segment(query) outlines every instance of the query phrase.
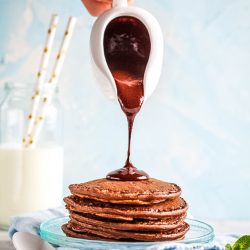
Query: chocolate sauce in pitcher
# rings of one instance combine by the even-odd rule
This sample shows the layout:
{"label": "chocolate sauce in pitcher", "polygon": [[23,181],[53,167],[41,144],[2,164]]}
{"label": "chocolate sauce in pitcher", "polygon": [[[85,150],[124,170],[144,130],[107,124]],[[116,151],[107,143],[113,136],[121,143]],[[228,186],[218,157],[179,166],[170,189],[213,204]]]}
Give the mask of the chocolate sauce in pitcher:
{"label": "chocolate sauce in pitcher", "polygon": [[104,52],[108,66],[116,83],[118,100],[123,111],[127,117],[128,125],[128,144],[127,159],[124,167],[108,174],[106,178],[114,180],[140,180],[147,179],[148,175],[145,172],[134,167],[130,160],[130,149],[133,126],[135,117],[140,110],[144,99],[144,94],[143,79],[150,52],[150,40],[148,32],[146,28],[142,22],[136,18],[129,16],[122,16],[114,19],[108,24],[104,34]]}

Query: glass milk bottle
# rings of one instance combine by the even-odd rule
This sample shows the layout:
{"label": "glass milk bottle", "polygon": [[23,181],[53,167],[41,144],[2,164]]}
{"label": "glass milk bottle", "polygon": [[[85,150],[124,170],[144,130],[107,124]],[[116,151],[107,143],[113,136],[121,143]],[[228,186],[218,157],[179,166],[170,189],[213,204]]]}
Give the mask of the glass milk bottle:
{"label": "glass milk bottle", "polygon": [[[0,104],[0,200],[0,227],[6,229],[9,227],[9,218],[19,214],[26,213],[58,206],[62,203],[63,166],[63,149],[61,145],[62,131],[62,120],[60,104],[58,100],[58,93],[54,93],[53,100],[49,106],[45,118],[44,123],[36,143],[34,147],[24,147],[22,144],[24,133],[27,125],[28,115],[31,109],[31,98],[33,90],[29,85],[22,83],[7,83],[5,86],[5,97]],[[46,85],[42,88],[42,92],[46,90]]]}

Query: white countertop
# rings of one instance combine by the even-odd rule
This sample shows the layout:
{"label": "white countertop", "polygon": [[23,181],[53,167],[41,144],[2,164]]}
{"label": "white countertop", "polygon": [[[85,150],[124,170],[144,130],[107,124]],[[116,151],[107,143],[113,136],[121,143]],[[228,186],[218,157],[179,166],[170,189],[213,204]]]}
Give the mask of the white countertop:
{"label": "white countertop", "polygon": [[[243,235],[246,234],[250,235],[250,221],[220,221],[216,220],[218,221],[205,221],[214,227],[216,235],[217,234],[229,234],[231,233]],[[13,250],[15,249],[10,240],[8,236],[8,233],[3,231],[0,231],[0,249],[3,250]]]}

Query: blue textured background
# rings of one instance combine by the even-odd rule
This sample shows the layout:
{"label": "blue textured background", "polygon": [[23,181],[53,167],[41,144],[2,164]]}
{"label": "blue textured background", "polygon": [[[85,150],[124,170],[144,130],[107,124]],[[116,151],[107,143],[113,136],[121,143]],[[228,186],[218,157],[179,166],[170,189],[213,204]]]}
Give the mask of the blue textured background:
{"label": "blue textured background", "polygon": [[[183,189],[183,195],[189,203],[191,211],[195,217],[219,219],[250,219],[250,60],[250,0],[136,0],[136,5],[143,7],[157,17],[163,29],[165,42],[165,58],[162,76],[157,90],[144,106],[136,121],[133,138],[132,157],[136,166],[144,169],[155,177],[178,183]],[[0,64],[0,89],[4,82],[11,80],[25,81],[29,82],[34,80],[47,27],[51,13],[59,13],[61,20],[55,44],[59,45],[63,29],[69,15],[78,16],[78,22],[60,80],[61,99],[65,114],[64,124],[66,161],[65,172],[65,193],[69,184],[105,176],[108,171],[123,165],[126,153],[127,130],[125,118],[117,103],[111,102],[103,97],[93,79],[89,62],[89,37],[94,18],[89,16],[79,0],[0,0],[0,57],[5,55],[6,66]]]}

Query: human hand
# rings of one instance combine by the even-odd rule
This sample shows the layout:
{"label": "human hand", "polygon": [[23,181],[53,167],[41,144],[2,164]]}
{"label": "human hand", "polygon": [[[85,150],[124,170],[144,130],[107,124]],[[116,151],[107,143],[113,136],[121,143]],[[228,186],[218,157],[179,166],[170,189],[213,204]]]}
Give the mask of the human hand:
{"label": "human hand", "polygon": [[[102,14],[104,12],[112,7],[112,0],[81,0],[90,14],[94,16],[98,16]],[[132,0],[128,0],[128,4],[130,4],[134,1]]]}

